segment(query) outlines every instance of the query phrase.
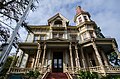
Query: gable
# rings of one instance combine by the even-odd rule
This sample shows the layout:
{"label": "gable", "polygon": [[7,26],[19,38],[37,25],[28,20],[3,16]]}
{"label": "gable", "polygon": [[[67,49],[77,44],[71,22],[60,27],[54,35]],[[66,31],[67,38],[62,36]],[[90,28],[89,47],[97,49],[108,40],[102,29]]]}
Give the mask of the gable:
{"label": "gable", "polygon": [[67,21],[65,22],[69,22],[70,21],[59,13],[57,13],[57,14],[49,19],[48,18],[48,23],[50,23],[55,20],[57,19]]}

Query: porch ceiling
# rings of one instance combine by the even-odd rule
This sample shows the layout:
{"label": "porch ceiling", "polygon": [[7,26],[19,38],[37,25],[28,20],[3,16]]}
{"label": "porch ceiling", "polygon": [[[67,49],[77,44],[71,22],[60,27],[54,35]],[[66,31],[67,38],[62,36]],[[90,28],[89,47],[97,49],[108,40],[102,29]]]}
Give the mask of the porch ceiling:
{"label": "porch ceiling", "polygon": [[33,49],[37,49],[38,45],[37,43],[19,43],[18,45],[20,49],[25,50]]}
{"label": "porch ceiling", "polygon": [[106,54],[107,54],[112,52],[113,50],[112,44],[100,44],[96,46],[100,47]]}

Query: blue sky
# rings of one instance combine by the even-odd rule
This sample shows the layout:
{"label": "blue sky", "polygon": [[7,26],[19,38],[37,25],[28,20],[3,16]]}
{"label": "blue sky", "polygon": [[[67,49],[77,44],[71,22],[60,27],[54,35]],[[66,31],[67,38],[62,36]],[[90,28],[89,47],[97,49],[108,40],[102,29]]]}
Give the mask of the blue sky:
{"label": "blue sky", "polygon": [[[47,20],[51,17],[55,15],[55,14],[59,12],[60,13],[68,19],[70,20],[70,25],[75,25],[74,21],[73,21],[75,13],[75,10],[76,6],[80,5],[84,10],[89,12],[91,15],[91,19],[95,21],[97,25],[101,28],[103,34],[107,37],[117,38],[116,39],[119,46],[119,50],[120,48],[120,10],[119,6],[120,4],[120,0],[40,0],[39,3],[38,5],[37,3],[37,9],[33,12],[29,12],[29,14],[27,18],[27,22],[28,20],[29,24],[36,25],[47,25]],[[25,31],[23,31],[23,28],[21,32],[24,33],[21,35],[25,36]]]}

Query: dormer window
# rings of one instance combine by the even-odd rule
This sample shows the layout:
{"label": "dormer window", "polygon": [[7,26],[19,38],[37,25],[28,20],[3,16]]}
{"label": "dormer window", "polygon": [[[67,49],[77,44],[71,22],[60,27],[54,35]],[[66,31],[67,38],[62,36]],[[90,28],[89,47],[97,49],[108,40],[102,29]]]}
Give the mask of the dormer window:
{"label": "dormer window", "polygon": [[89,20],[87,18],[87,16],[83,16],[85,21]]}
{"label": "dormer window", "polygon": [[58,20],[57,19],[54,23],[54,25],[62,25],[62,21]]}

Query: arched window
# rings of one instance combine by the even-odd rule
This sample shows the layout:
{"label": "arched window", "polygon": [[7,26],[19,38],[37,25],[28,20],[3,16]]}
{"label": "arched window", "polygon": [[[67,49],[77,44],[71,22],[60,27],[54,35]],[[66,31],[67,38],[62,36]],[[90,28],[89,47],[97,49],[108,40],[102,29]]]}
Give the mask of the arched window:
{"label": "arched window", "polygon": [[57,19],[54,23],[54,25],[62,25],[62,21],[58,20]]}

